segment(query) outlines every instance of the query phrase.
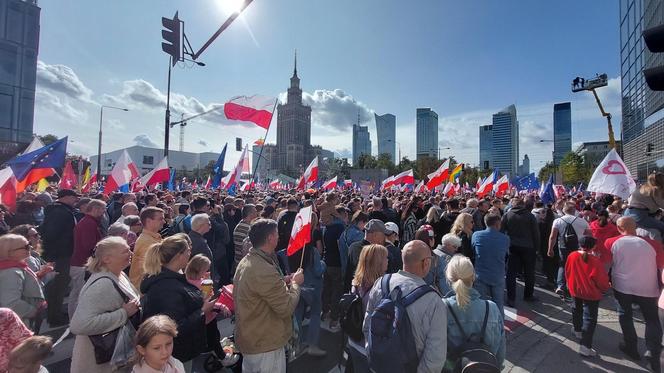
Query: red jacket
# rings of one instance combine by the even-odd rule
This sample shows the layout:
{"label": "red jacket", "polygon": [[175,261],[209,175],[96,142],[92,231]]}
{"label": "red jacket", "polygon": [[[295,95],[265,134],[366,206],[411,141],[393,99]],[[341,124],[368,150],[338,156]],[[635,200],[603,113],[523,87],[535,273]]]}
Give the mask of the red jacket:
{"label": "red jacket", "polygon": [[599,220],[596,220],[590,223],[590,228],[592,232],[593,236],[597,241],[594,251],[598,254],[602,263],[607,264],[611,264],[611,256],[608,248],[605,247],[604,242],[609,238],[619,236],[620,234],[615,224],[609,222],[602,228],[599,224]]}
{"label": "red jacket", "polygon": [[607,291],[610,287],[608,275],[600,259],[590,253],[587,257],[587,262],[583,261],[582,253],[578,251],[574,251],[568,256],[565,268],[566,279],[569,292],[573,297],[588,300],[601,300],[603,295],[602,293]]}
{"label": "red jacket", "polygon": [[74,248],[70,264],[72,266],[83,267],[92,253],[97,242],[99,242],[102,238],[102,233],[100,227],[100,221],[89,215],[85,215],[76,225],[74,231]]}
{"label": "red jacket", "polygon": [[[653,248],[655,250],[657,267],[659,269],[664,269],[664,249],[663,244],[659,242],[646,237],[642,237],[638,236],[649,243]],[[604,245],[605,246],[608,260],[608,264],[612,262],[612,253],[611,248],[614,242],[624,235],[620,235],[618,236],[612,237],[605,240]],[[604,258],[602,261],[605,262]]]}

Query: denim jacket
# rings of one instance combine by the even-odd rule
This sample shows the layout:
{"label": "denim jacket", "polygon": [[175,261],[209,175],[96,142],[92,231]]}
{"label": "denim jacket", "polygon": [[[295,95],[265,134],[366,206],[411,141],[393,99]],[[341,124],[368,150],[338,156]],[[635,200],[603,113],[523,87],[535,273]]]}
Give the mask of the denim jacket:
{"label": "denim jacket", "polygon": [[343,279],[346,271],[349,249],[350,245],[355,242],[360,241],[364,238],[364,234],[356,225],[352,224],[347,227],[340,237],[338,241],[339,252],[341,260],[341,265],[342,277]]}
{"label": "denim jacket", "polygon": [[[474,289],[470,289],[470,302],[465,309],[461,309],[457,304],[456,297],[452,296],[444,299],[445,302],[449,303],[462,326],[467,336],[480,333],[485,314],[485,300],[480,299],[480,294]],[[489,315],[485,334],[484,338],[484,342],[490,350],[497,357],[498,363],[502,366],[505,358],[506,348],[506,343],[502,315],[495,303],[489,300]],[[448,313],[447,322],[447,342],[448,350],[452,351],[462,345],[464,341],[460,330],[452,315]]]}

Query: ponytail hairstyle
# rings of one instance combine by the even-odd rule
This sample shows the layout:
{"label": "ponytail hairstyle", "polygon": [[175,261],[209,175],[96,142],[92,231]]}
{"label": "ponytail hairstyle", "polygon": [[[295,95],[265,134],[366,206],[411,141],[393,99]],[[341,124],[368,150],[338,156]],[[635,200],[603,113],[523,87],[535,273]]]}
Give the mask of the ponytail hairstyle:
{"label": "ponytail hairstyle", "polygon": [[148,250],[145,257],[144,268],[146,275],[151,276],[159,274],[163,266],[171,262],[177,255],[186,251],[190,246],[187,240],[186,240],[180,235],[174,235],[166,238],[160,243],[152,245]]}
{"label": "ponytail hairstyle", "polygon": [[470,294],[475,278],[474,268],[469,258],[461,254],[457,254],[452,257],[446,268],[446,277],[456,294],[457,305],[462,309],[464,309],[470,304]]}
{"label": "ponytail hairstyle", "polygon": [[592,236],[582,236],[579,240],[579,248],[583,251],[582,256],[583,262],[587,262],[588,257],[588,253],[595,247],[597,240]]}

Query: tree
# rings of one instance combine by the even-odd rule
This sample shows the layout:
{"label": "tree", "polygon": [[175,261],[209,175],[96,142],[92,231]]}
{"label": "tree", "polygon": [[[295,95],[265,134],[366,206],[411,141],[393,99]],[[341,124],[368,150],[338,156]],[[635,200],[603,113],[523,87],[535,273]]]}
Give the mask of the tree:
{"label": "tree", "polygon": [[217,161],[211,160],[210,160],[206,166],[202,169],[203,177],[206,178],[208,174],[209,175],[214,175],[214,166],[216,162]]}
{"label": "tree", "polygon": [[588,168],[584,165],[583,158],[575,152],[568,152],[563,158],[560,163],[560,169],[562,173],[564,183],[572,184],[571,183],[575,184],[579,182],[587,182],[589,177],[589,173]]}
{"label": "tree", "polygon": [[412,161],[406,156],[404,156],[399,164],[396,168],[396,172],[402,172],[411,169],[415,169],[416,167],[416,162]]}
{"label": "tree", "polygon": [[431,173],[437,169],[443,162],[433,157],[423,156],[416,159],[416,166],[414,170],[414,175],[416,179],[423,179],[427,177],[427,175]]}
{"label": "tree", "polygon": [[42,135],[37,135],[37,136],[42,143],[44,143],[44,145],[49,145],[59,140],[55,135],[49,134],[48,134],[41,136]]}
{"label": "tree", "polygon": [[354,168],[365,169],[373,169],[377,167],[377,162],[376,158],[369,154],[361,154],[359,158],[358,159],[358,165]]}
{"label": "tree", "polygon": [[538,174],[538,177],[540,181],[544,181],[544,183],[548,179],[550,175],[555,174],[555,167],[553,163],[551,162],[547,162],[540,170]]}
{"label": "tree", "polygon": [[383,154],[379,154],[376,160],[377,165],[376,163],[377,168],[382,169],[386,169],[388,170],[388,174],[394,174],[396,170],[396,167],[392,161],[392,156],[388,153],[381,153]]}

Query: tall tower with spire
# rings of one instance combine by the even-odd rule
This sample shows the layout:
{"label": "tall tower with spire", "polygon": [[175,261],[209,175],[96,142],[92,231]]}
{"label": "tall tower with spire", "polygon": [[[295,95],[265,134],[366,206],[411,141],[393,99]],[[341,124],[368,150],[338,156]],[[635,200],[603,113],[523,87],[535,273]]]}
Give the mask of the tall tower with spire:
{"label": "tall tower with spire", "polygon": [[306,167],[313,157],[311,150],[311,107],[303,104],[302,99],[302,90],[300,87],[300,80],[297,74],[297,53],[295,52],[294,66],[293,75],[290,79],[290,86],[287,91],[287,102],[284,104],[279,104],[277,108],[278,113],[277,120],[277,147],[278,159],[277,166],[282,172],[293,176],[298,175],[303,167]]}

